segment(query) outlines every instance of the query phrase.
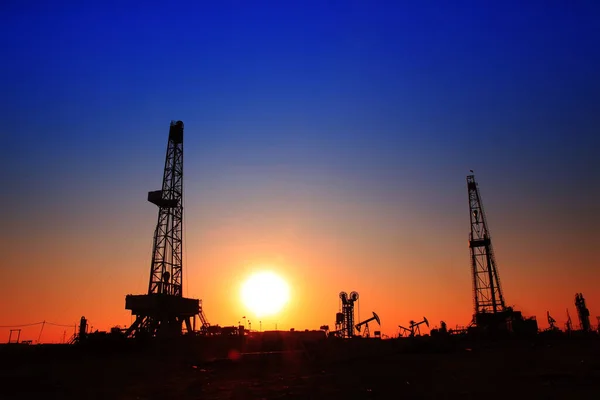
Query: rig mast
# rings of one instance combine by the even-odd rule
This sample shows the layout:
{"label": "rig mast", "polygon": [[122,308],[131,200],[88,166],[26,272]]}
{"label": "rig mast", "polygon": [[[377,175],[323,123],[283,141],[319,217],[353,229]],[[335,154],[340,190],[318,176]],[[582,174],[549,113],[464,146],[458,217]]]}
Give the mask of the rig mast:
{"label": "rig mast", "polygon": [[478,186],[473,175],[468,175],[467,182],[469,200],[471,229],[469,240],[469,245],[471,256],[471,261],[474,296],[474,309],[476,320],[478,315],[485,313],[489,313],[496,314],[504,311],[506,307],[497,271],[495,259],[490,235],[480,195]]}
{"label": "rig mast", "polygon": [[167,149],[163,179],[162,190],[156,190],[148,193],[148,201],[158,206],[158,221],[154,235],[154,240],[152,248],[152,263],[150,269],[150,282],[148,288],[148,293],[165,294],[178,297],[182,297],[181,285],[183,274],[182,252],[183,236],[183,122],[179,121],[171,124]]}
{"label": "rig mast", "polygon": [[202,312],[200,300],[184,298],[182,291],[183,267],[182,263],[183,223],[183,134],[184,126],[182,121],[171,121],[163,177],[162,190],[148,192],[148,201],[159,207],[157,226],[154,233],[153,250],[148,291],[148,295],[126,295],[126,308],[136,315],[136,320],[127,331],[127,335],[176,336],[182,334],[182,325],[184,321],[188,333],[194,332],[191,318],[195,324],[195,315],[199,316],[204,329],[208,324]]}
{"label": "rig mast", "polygon": [[352,338],[354,335],[354,304],[359,298],[358,292],[352,291],[349,297],[346,292],[342,291],[339,295],[341,302],[341,312],[336,313],[336,331],[341,337],[348,338]]}
{"label": "rig mast", "polygon": [[164,294],[182,297],[182,244],[183,208],[183,123],[179,121],[171,124],[165,162],[162,190],[153,191],[148,193],[148,201],[159,207],[158,220],[154,236],[151,269],[148,294]]}
{"label": "rig mast", "polygon": [[468,175],[467,182],[469,199],[471,231],[469,238],[474,301],[474,316],[473,321],[478,331],[485,334],[499,334],[536,335],[538,330],[536,317],[524,318],[521,312],[515,310],[511,307],[506,306],[499,279],[490,234],[477,183],[473,175]]}
{"label": "rig mast", "polygon": [[582,293],[577,293],[575,297],[575,303],[580,323],[580,329],[585,332],[591,331],[590,317],[590,313],[586,305],[585,300]]}

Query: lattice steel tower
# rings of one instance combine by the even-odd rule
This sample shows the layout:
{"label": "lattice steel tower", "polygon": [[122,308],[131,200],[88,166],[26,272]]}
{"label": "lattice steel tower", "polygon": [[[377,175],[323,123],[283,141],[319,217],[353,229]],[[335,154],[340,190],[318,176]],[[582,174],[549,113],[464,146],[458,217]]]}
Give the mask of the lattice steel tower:
{"label": "lattice steel tower", "polygon": [[469,199],[471,230],[469,240],[469,245],[471,256],[472,275],[473,281],[475,318],[481,314],[495,314],[505,311],[505,303],[499,279],[490,235],[477,183],[475,181],[474,175],[468,175],[467,182]]}
{"label": "lattice steel tower", "polygon": [[337,313],[336,320],[336,329],[341,337],[350,338],[354,336],[354,304],[359,298],[359,294],[355,291],[351,292],[349,297],[346,292],[342,291],[339,295],[341,303],[341,312]]}
{"label": "lattice steel tower", "polygon": [[202,312],[200,300],[184,298],[182,291],[183,267],[182,263],[183,223],[183,134],[184,126],[182,121],[171,121],[163,177],[162,190],[148,192],[148,201],[159,207],[157,226],[154,233],[153,249],[149,285],[147,295],[127,295],[126,300],[126,308],[136,315],[136,320],[128,330],[128,335],[147,334],[151,336],[171,336],[181,334],[184,321],[188,332],[194,331],[191,321],[198,314],[204,328],[208,325]]}
{"label": "lattice steel tower", "polygon": [[590,313],[587,307],[586,308],[586,303],[582,293],[577,293],[575,296],[575,303],[580,323],[580,330],[587,332],[591,330],[590,317]]}
{"label": "lattice steel tower", "polygon": [[148,293],[165,294],[182,297],[182,241],[183,213],[183,121],[171,122],[163,178],[162,190],[148,192],[148,201],[159,207],[158,220],[154,236],[150,279]]}

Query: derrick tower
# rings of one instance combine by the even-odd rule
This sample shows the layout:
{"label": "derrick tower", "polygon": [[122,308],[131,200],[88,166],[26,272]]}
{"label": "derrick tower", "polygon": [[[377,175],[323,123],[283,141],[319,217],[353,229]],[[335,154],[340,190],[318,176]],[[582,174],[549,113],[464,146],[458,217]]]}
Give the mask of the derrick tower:
{"label": "derrick tower", "polygon": [[358,292],[352,291],[349,297],[346,292],[342,291],[339,295],[341,303],[341,312],[336,313],[336,330],[341,337],[350,338],[354,336],[354,304],[359,298]]}
{"label": "derrick tower", "polygon": [[148,201],[158,206],[158,221],[154,234],[152,258],[148,294],[164,294],[178,297],[182,297],[182,280],[183,276],[182,261],[182,246],[183,240],[182,236],[183,218],[183,125],[182,121],[171,122],[162,185],[162,190],[153,191],[148,193]]}
{"label": "derrick tower", "polygon": [[575,296],[575,305],[577,310],[580,323],[580,330],[587,332],[591,330],[590,319],[590,313],[586,305],[586,303],[582,293],[577,293]]}
{"label": "derrick tower", "polygon": [[483,314],[496,314],[505,311],[505,303],[498,275],[490,234],[485,215],[478,186],[473,175],[467,176],[467,183],[469,199],[471,232],[470,230],[469,243],[473,284],[474,304],[474,315],[476,324],[480,324],[479,317]]}
{"label": "derrick tower", "polygon": [[499,278],[490,234],[478,186],[473,175],[467,175],[467,182],[469,201],[471,230],[469,237],[469,244],[473,285],[474,311],[473,321],[480,332],[493,335],[507,333],[521,335],[537,335],[537,321],[535,317],[524,318],[521,312],[505,305],[505,303]]}
{"label": "derrick tower", "polygon": [[154,233],[153,248],[148,291],[147,295],[126,295],[126,308],[136,315],[136,320],[127,331],[127,335],[176,336],[182,334],[182,326],[185,322],[187,333],[194,332],[195,317],[199,315],[203,328],[208,325],[202,312],[200,300],[184,298],[182,293],[183,265],[182,261],[183,239],[183,136],[184,125],[182,121],[172,121],[170,125],[162,185],[162,190],[148,192],[148,200],[159,208],[157,225]]}

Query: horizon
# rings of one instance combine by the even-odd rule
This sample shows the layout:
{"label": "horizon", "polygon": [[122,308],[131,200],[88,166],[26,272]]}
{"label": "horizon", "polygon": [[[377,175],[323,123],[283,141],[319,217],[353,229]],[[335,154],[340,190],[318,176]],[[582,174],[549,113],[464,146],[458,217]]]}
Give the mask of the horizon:
{"label": "horizon", "polygon": [[[0,335],[10,335],[8,326],[46,321],[69,326],[85,316],[95,331],[131,324],[124,295],[147,292],[157,208],[146,201],[147,192],[160,188],[170,120],[184,121],[184,296],[201,299],[210,324],[235,325],[250,313],[241,301],[241,286],[255,270],[273,269],[290,287],[290,300],[278,315],[262,320],[262,326],[301,330],[335,325],[339,291],[360,292],[360,321],[375,312],[381,317],[381,333],[394,337],[398,326],[427,317],[432,329],[444,320],[449,328],[468,325],[474,312],[468,242],[469,214],[466,176],[474,169],[488,221],[505,301],[546,328],[546,311],[563,327],[567,308],[576,327],[575,293],[584,293],[593,326],[600,311],[600,295],[595,289],[600,273],[594,248],[600,241],[598,209],[600,194],[598,79],[600,32],[596,29],[599,4],[524,5],[511,1],[496,5],[446,6],[441,1],[419,6],[356,1],[350,4],[307,2],[278,5],[206,4],[142,10],[127,4],[114,8],[104,5],[57,6],[11,2],[0,6],[2,43],[12,60],[1,66],[5,89],[0,92],[3,145],[2,270],[7,278],[0,283]],[[23,328],[21,339],[60,342],[67,327],[47,325]]]}

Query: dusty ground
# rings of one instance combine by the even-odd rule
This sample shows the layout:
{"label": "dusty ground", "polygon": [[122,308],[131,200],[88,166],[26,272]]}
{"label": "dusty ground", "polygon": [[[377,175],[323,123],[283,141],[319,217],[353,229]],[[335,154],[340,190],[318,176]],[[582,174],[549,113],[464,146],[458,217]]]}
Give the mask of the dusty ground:
{"label": "dusty ground", "polygon": [[247,355],[236,361],[223,360],[203,361],[189,355],[175,360],[163,354],[78,354],[65,356],[35,355],[19,356],[0,351],[0,385],[3,399],[41,398],[134,399],[268,399],[291,398],[299,399],[344,398],[370,399],[397,398],[508,398],[596,398],[600,392],[600,339],[583,341],[548,341],[506,346],[458,346],[456,351],[442,353],[385,351],[364,352],[357,357],[354,351],[306,356],[302,353]]}

